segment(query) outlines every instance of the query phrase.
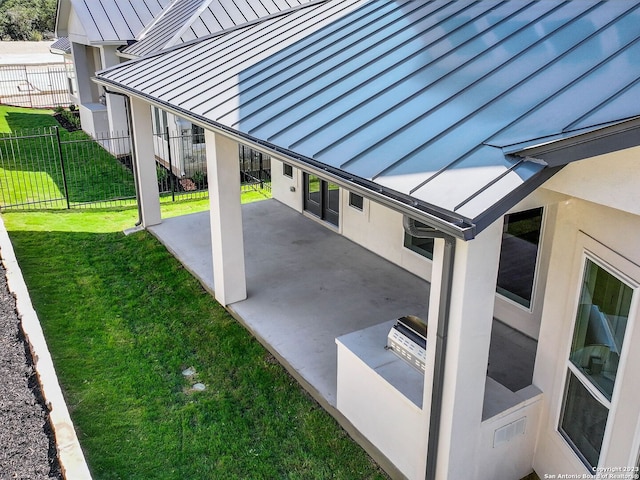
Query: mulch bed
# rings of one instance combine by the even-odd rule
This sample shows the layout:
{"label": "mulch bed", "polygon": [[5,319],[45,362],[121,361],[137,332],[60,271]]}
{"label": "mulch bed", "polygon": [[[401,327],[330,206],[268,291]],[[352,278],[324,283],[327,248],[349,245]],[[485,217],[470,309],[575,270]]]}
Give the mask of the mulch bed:
{"label": "mulch bed", "polygon": [[[80,129],[80,127],[75,125],[68,120],[62,113],[54,113],[53,116],[60,125],[68,131],[72,132]],[[79,119],[79,112],[75,110],[72,114]]]}
{"label": "mulch bed", "polygon": [[34,369],[30,353],[26,345],[15,308],[15,298],[8,292],[4,268],[0,264],[0,480],[17,479],[41,480],[57,479],[62,480],[62,476],[48,416]]}

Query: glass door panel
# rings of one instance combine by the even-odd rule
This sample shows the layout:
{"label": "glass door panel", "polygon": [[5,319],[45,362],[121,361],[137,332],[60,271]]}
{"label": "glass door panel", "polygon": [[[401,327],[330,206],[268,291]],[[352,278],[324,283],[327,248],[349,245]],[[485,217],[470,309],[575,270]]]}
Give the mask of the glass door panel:
{"label": "glass door panel", "polygon": [[304,173],[304,209],[318,217],[336,226],[339,224],[340,194],[339,186],[330,182],[323,180],[312,174]]}

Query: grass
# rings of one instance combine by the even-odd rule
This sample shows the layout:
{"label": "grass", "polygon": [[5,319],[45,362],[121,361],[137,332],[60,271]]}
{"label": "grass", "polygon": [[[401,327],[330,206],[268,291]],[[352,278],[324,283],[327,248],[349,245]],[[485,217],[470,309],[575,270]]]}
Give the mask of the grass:
{"label": "grass", "polygon": [[[2,214],[39,316],[82,446],[95,479],[369,479],[387,478],[325,411],[318,406],[251,335],[237,323],[163,247],[145,231],[125,237],[120,230],[132,226],[137,217],[136,209],[6,213]],[[206,208],[207,202],[162,205],[165,217]],[[183,376],[181,371],[192,366],[197,373],[191,380]],[[194,381],[205,383],[207,389],[200,392],[190,390]]]}
{"label": "grass", "polygon": [[69,201],[76,204],[136,196],[132,173],[83,131],[67,132],[64,128],[59,128],[62,154],[60,154],[55,133],[51,128],[59,125],[50,111],[0,105],[0,134],[10,133],[16,136],[30,136],[31,138],[12,139],[0,137],[0,183],[3,187],[1,205],[7,205],[31,203],[44,205],[49,208],[62,208],[66,206],[64,181],[60,158],[64,160]]}

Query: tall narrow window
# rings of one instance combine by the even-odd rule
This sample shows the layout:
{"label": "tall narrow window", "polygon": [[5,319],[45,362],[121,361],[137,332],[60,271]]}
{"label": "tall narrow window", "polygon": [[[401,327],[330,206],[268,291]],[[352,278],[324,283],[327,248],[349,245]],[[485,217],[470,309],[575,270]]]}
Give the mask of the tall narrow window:
{"label": "tall narrow window", "polygon": [[610,408],[633,295],[633,289],[617,277],[590,259],[586,259],[569,360],[563,411],[560,421],[560,431],[583,461],[591,469],[597,467]]}
{"label": "tall narrow window", "polygon": [[201,144],[205,143],[205,132],[204,128],[194,124],[193,123],[191,128],[192,138],[192,143],[195,144]]}
{"label": "tall narrow window", "polygon": [[505,216],[497,283],[497,293],[528,308],[531,304],[542,221],[542,207],[530,210],[511,214]]}

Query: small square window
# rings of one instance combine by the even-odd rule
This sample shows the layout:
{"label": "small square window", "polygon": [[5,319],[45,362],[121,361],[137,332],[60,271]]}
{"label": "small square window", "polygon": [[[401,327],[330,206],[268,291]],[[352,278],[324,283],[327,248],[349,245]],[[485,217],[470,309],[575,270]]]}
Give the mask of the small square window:
{"label": "small square window", "polygon": [[283,164],[283,175],[290,178],[293,178],[293,168],[290,164],[284,163]]}
{"label": "small square window", "polygon": [[350,192],[349,195],[349,205],[352,207],[361,211],[363,210],[363,205],[364,201],[363,197],[354,193]]}
{"label": "small square window", "polygon": [[[414,237],[405,231],[404,240],[404,247],[405,247],[431,260],[433,259],[434,239],[432,238],[422,238]],[[416,221],[416,225],[420,227],[426,227],[427,225]]]}

